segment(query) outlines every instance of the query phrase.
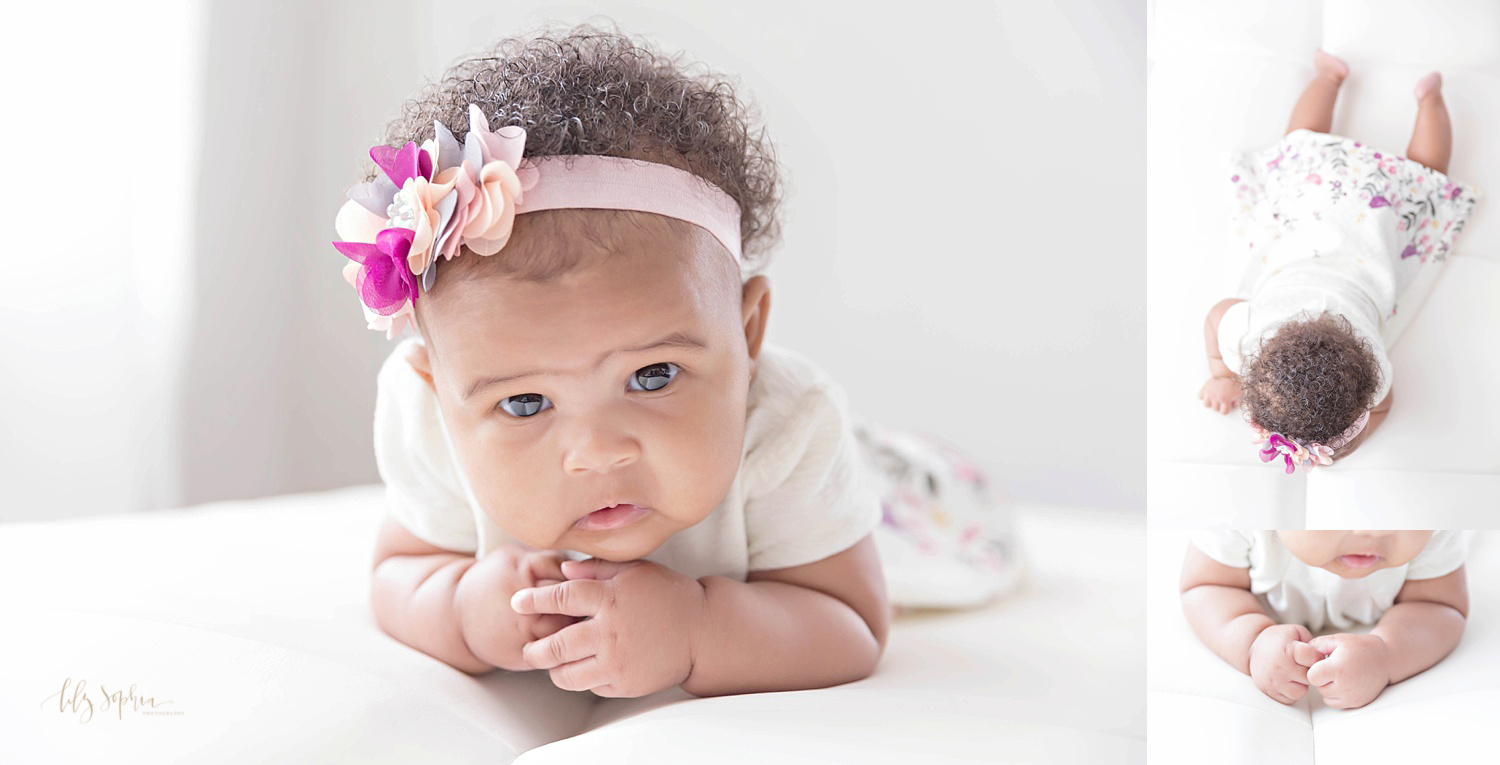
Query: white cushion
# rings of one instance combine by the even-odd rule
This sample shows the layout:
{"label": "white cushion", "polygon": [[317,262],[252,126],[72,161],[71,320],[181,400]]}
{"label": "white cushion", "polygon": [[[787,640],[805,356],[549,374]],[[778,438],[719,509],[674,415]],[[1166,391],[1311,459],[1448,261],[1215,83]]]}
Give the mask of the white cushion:
{"label": "white cushion", "polygon": [[[931,762],[1005,754],[1021,761],[1124,762],[1144,757],[1143,650],[1139,522],[1116,514],[1018,508],[1021,557],[1033,563],[1020,588],[981,610],[905,615],[894,622],[885,658],[874,677],[818,691],[694,699],[677,690],[641,699],[608,699],[557,690],[543,672],[494,672],[476,679],[396,642],[373,624],[368,605],[368,576],[384,493],[379,485],[125,517],[0,525],[0,608],[8,626],[0,634],[0,716],[0,762],[70,761],[360,762],[574,762],[584,752],[655,762],[714,751],[713,761],[824,761],[835,752],[861,751],[865,762]],[[121,720],[101,708],[101,690],[130,690],[184,714],[148,717],[129,707]],[[93,717],[84,724],[55,697],[69,678],[96,701]]]}

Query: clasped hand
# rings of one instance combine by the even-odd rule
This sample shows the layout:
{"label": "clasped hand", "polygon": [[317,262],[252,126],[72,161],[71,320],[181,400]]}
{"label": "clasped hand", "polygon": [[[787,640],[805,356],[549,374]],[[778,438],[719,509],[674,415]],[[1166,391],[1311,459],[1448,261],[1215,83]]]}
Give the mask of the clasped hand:
{"label": "clasped hand", "polygon": [[584,619],[522,646],[522,658],[531,668],[548,670],[551,680],[560,689],[576,691],[588,690],[605,697],[637,697],[678,686],[687,680],[694,666],[696,637],[704,620],[706,597],[702,584],[666,567],[647,561],[613,562],[597,559],[563,562],[562,571],[567,581],[516,591],[510,605],[519,614],[555,614]]}
{"label": "clasped hand", "polygon": [[1265,694],[1284,704],[1293,704],[1305,695],[1309,687],[1316,689],[1328,707],[1345,709],[1361,707],[1373,701],[1389,683],[1389,653],[1384,640],[1377,636],[1342,633],[1315,638],[1303,625],[1275,625],[1261,632],[1252,644],[1250,666],[1252,679]]}

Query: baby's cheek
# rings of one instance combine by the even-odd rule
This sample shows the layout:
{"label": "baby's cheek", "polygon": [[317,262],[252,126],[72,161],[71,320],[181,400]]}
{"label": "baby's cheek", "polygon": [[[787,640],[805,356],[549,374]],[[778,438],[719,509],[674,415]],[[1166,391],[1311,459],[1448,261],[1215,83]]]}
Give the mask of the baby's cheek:
{"label": "baby's cheek", "polygon": [[486,516],[499,528],[522,543],[539,548],[548,548],[558,533],[561,494],[549,484],[539,461],[526,455],[498,455],[479,460],[469,472],[471,487]]}
{"label": "baby's cheek", "polygon": [[664,474],[659,470],[657,475],[670,475],[685,479],[682,489],[695,495],[692,505],[707,505],[709,511],[721,501],[738,471],[743,453],[744,413],[743,401],[735,402],[731,396],[727,399],[705,400],[683,419],[673,425],[666,437],[672,442],[671,450],[679,466]]}

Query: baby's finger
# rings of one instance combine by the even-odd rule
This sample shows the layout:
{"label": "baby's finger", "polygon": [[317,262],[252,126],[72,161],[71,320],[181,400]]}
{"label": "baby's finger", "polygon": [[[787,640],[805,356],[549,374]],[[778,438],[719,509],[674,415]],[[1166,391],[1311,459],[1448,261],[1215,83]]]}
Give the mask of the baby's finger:
{"label": "baby's finger", "polygon": [[1280,692],[1290,699],[1289,703],[1294,703],[1304,697],[1308,690],[1308,686],[1300,683],[1292,682],[1284,685]]}
{"label": "baby's finger", "polygon": [[562,581],[567,578],[563,575],[561,563],[566,559],[559,553],[549,551],[528,556],[526,567],[532,578],[538,581],[545,580]]}
{"label": "baby's finger", "polygon": [[567,561],[563,568],[564,575],[569,579],[586,579],[605,580],[613,578],[621,572],[640,564],[640,561],[615,562],[596,558],[590,558],[579,561]]}
{"label": "baby's finger", "polygon": [[579,618],[558,614],[532,614],[529,635],[532,640],[537,640],[553,634],[577,622]]}
{"label": "baby's finger", "polygon": [[1302,667],[1309,668],[1318,662],[1324,659],[1324,655],[1310,644],[1302,641],[1296,641],[1291,644],[1293,660]]}
{"label": "baby's finger", "polygon": [[1309,684],[1307,674],[1309,670],[1305,667],[1294,665],[1287,670],[1287,677],[1290,682],[1305,686]]}
{"label": "baby's finger", "polygon": [[1335,676],[1332,661],[1319,661],[1306,670],[1306,677],[1309,685],[1320,688],[1334,682]]}
{"label": "baby's finger", "polygon": [[1342,633],[1338,634],[1321,636],[1308,641],[1315,649],[1326,656],[1330,656],[1338,646],[1342,637]]}
{"label": "baby's finger", "polygon": [[556,585],[518,590],[511,599],[511,607],[518,613],[526,614],[537,613],[564,614],[574,616],[593,616],[601,606],[607,584],[596,580],[570,580]]}
{"label": "baby's finger", "polygon": [[594,656],[597,652],[596,632],[591,621],[565,628],[549,636],[524,644],[521,657],[531,666],[537,669],[548,669]]}
{"label": "baby's finger", "polygon": [[549,670],[549,676],[555,686],[562,690],[577,691],[585,691],[597,686],[608,684],[611,680],[605,672],[603,662],[596,657],[590,657],[582,660],[558,666]]}

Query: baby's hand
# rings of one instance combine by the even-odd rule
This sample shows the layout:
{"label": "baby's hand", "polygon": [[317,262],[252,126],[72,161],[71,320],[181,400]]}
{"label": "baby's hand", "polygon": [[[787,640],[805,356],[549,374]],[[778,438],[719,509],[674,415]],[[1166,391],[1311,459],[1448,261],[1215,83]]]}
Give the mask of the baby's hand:
{"label": "baby's hand", "polygon": [[1257,688],[1271,698],[1283,704],[1293,704],[1304,696],[1308,689],[1308,668],[1322,659],[1322,655],[1310,644],[1311,634],[1305,626],[1294,624],[1284,624],[1267,627],[1253,641],[1250,652],[1250,674]]}
{"label": "baby's hand", "polygon": [[1320,637],[1312,641],[1312,646],[1326,657],[1307,672],[1308,683],[1317,689],[1329,707],[1344,709],[1361,707],[1373,701],[1389,683],[1389,654],[1384,640],[1378,636],[1341,633]]}
{"label": "baby's hand", "polygon": [[1203,402],[1205,407],[1211,408],[1222,414],[1227,414],[1239,406],[1242,399],[1242,391],[1238,380],[1232,377],[1211,377],[1200,389],[1199,397]]}
{"label": "baby's hand", "polygon": [[705,590],[699,582],[653,562],[639,561],[621,563],[594,559],[564,563],[565,583],[518,592],[511,603],[519,613],[563,614],[590,618],[524,646],[523,655],[532,668],[547,669],[554,684],[563,690],[588,690],[605,697],[638,697],[680,685],[687,680],[692,668],[694,638],[705,615]]}
{"label": "baby's hand", "polygon": [[522,647],[528,642],[554,633],[578,620],[554,614],[519,614],[508,605],[515,592],[535,586],[557,583],[564,578],[561,567],[562,554],[551,551],[531,551],[515,546],[506,545],[497,548],[478,560],[463,574],[455,593],[455,605],[465,641],[470,651],[478,658],[500,668],[513,671],[524,671],[532,669],[522,658]]}

